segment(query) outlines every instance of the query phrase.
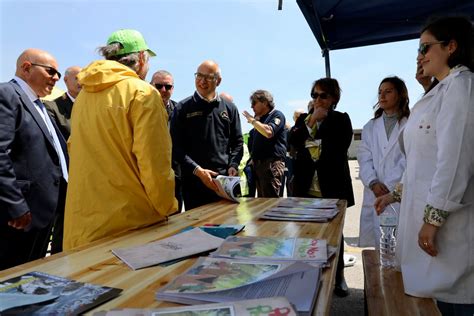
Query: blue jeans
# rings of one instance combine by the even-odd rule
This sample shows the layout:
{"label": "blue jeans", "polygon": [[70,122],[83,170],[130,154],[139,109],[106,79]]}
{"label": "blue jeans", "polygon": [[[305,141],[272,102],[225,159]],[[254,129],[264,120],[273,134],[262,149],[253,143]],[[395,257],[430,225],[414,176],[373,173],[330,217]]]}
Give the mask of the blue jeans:
{"label": "blue jeans", "polygon": [[440,311],[443,316],[473,316],[474,314],[474,304],[456,304],[437,301],[437,305]]}

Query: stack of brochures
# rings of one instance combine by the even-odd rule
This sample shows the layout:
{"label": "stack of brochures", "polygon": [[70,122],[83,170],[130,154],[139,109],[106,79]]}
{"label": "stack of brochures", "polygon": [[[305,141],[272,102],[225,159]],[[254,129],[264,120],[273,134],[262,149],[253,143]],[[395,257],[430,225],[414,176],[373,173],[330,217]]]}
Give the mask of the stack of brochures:
{"label": "stack of brochures", "polygon": [[119,309],[115,309],[111,311],[103,311],[94,313],[93,316],[180,316],[231,316],[275,316],[279,315],[292,316],[296,316],[297,314],[294,308],[285,297],[274,297],[254,300],[247,300],[223,303],[205,304],[190,306],[154,309],[135,309],[129,308]]}
{"label": "stack of brochures", "polygon": [[332,220],[339,212],[337,205],[338,199],[324,199],[302,198],[288,198],[280,201],[277,206],[269,209],[259,217],[261,219],[287,221],[325,222]]}
{"label": "stack of brochures", "polygon": [[307,238],[265,237],[228,237],[224,243],[209,257],[201,258],[186,272],[176,278],[157,292],[156,299],[185,304],[199,304],[213,302],[219,303],[245,299],[252,299],[284,296],[294,305],[299,315],[308,315],[313,310],[320,284],[321,272],[321,265],[327,262],[328,254],[326,241]]}
{"label": "stack of brochures", "polygon": [[60,277],[40,272],[29,272],[29,273],[4,281],[0,283],[0,315],[77,315],[93,308],[119,295],[121,289],[106,287],[87,283],[83,283]]}

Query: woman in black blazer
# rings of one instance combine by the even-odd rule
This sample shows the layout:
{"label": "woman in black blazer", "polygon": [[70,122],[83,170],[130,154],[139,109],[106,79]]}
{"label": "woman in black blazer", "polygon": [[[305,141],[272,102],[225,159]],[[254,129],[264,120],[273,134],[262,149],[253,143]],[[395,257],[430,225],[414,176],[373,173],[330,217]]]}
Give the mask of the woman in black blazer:
{"label": "woman in black blazer", "polygon": [[[354,198],[347,154],[352,138],[353,130],[348,114],[335,111],[336,106],[340,98],[340,89],[337,80],[330,78],[323,78],[314,82],[311,91],[310,109],[308,114],[301,114],[289,134],[289,143],[296,157],[293,169],[294,174],[292,185],[294,197],[313,197],[347,199],[347,207],[354,205]],[[343,244],[342,240],[337,272],[335,294],[341,296],[347,296],[348,292],[343,275]]]}

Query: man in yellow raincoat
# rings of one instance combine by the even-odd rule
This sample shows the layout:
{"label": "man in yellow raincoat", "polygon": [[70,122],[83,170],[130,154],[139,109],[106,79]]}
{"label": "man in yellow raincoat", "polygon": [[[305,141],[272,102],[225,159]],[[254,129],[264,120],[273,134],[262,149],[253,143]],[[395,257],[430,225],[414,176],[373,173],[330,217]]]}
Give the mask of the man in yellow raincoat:
{"label": "man in yellow raincoat", "polygon": [[113,33],[109,38],[106,46],[98,49],[106,60],[95,61],[78,74],[78,79],[83,88],[76,99],[72,115],[71,135],[68,142],[70,157],[70,172],[65,214],[64,235],[64,250],[68,250],[111,235],[156,223],[177,210],[177,203],[174,197],[174,174],[171,168],[171,142],[167,126],[167,115],[159,92],[144,80],[149,69],[148,58],[156,55],[150,50],[141,34],[134,30],[120,30]]}

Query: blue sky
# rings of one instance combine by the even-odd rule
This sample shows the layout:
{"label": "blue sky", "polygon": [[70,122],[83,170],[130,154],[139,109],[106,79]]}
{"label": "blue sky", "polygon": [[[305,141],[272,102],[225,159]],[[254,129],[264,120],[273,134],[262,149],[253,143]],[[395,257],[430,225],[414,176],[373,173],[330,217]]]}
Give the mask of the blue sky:
{"label": "blue sky", "polygon": [[[40,48],[48,51],[56,57],[61,72],[71,65],[85,66],[94,60],[102,58],[95,52],[98,46],[104,45],[109,35],[117,29],[132,28],[141,31],[151,49],[157,53],[157,57],[151,59],[148,82],[155,70],[166,69],[174,74],[175,90],[173,98],[178,101],[194,93],[194,71],[203,60],[212,59],[219,63],[223,78],[219,91],[225,91],[232,95],[240,111],[250,110],[249,96],[255,89],[266,89],[273,94],[277,106],[292,124],[293,110],[306,107],[312,82],[325,76],[324,60],[321,56],[321,51],[295,0],[283,0],[283,11],[277,11],[278,0],[48,0],[0,0],[0,81],[9,81],[14,74],[16,59],[23,50],[30,47]],[[372,106],[376,103],[378,86],[383,77],[395,74],[405,80],[410,96],[410,107],[422,96],[422,90],[414,78],[418,40],[413,40],[388,44],[341,50],[330,52],[332,77],[337,78],[343,91],[338,110],[349,113],[354,128],[361,128],[372,116]],[[242,119],[242,129],[247,132],[251,126]],[[62,89],[66,88],[62,80],[57,85]]]}

